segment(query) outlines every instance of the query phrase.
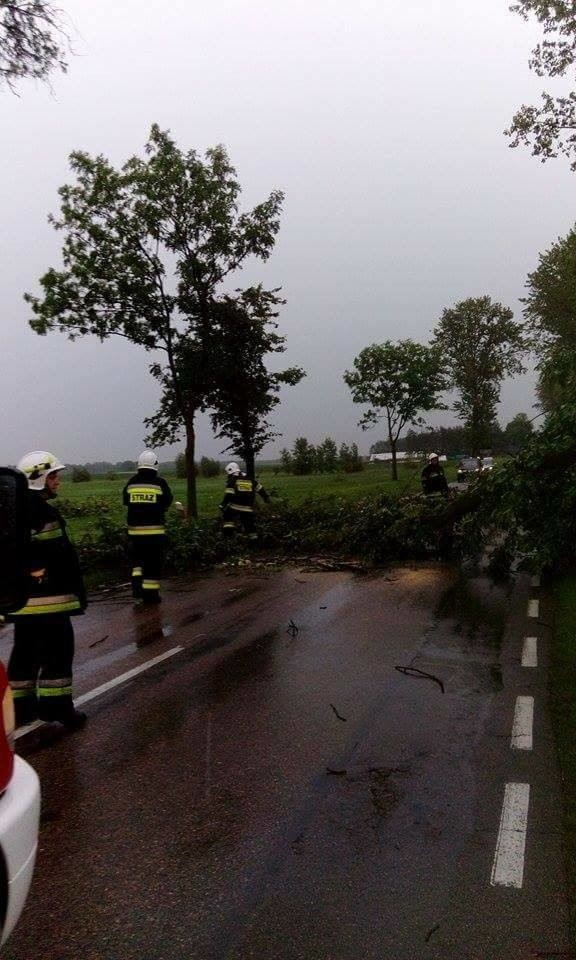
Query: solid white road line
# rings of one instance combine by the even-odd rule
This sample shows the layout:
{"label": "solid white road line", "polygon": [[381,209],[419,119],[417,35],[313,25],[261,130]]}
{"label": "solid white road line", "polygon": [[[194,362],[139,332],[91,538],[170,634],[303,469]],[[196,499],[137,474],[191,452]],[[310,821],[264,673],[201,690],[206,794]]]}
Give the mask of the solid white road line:
{"label": "solid white road line", "polygon": [[531,577],[531,587],[540,587],[541,583],[541,580],[540,575],[535,575]]}
{"label": "solid white road line", "polygon": [[528,605],[528,617],[534,618],[538,618],[539,614],[539,599],[530,599]]}
{"label": "solid white road line", "polygon": [[498,836],[490,884],[521,889],[523,881],[525,847],[527,827],[530,786],[524,783],[506,783]]}
{"label": "solid white road line", "polygon": [[511,748],[523,750],[531,750],[533,746],[533,732],[534,698],[530,696],[518,696],[516,700],[511,740]]}
{"label": "solid white road line", "polygon": [[[78,707],[93,700],[93,699],[124,683],[143,672],[162,662],[172,656],[182,651],[185,647],[177,646],[142,664],[124,673],[80,696],[74,700],[74,705]],[[36,721],[26,726],[19,728],[15,733],[15,739],[18,739],[43,725],[43,721]]]}
{"label": "solid white road line", "polygon": [[522,657],[521,663],[523,667],[538,667],[537,650],[537,637],[524,637]]}

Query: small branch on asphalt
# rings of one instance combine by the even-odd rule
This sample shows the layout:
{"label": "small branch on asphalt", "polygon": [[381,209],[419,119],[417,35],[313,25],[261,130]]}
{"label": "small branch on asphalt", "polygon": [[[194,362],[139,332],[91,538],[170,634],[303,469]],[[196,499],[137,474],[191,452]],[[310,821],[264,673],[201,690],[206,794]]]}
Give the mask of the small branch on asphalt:
{"label": "small branch on asphalt", "polygon": [[429,942],[434,933],[440,928],[440,924],[439,923],[432,927],[428,932],[425,938],[425,942]]}
{"label": "small branch on asphalt", "polygon": [[445,690],[443,681],[437,677],[425,671],[423,671],[413,666],[404,666],[396,665],[395,670],[407,676],[410,676],[419,679],[429,679],[436,683],[440,688],[444,695]]}
{"label": "small branch on asphalt", "polygon": [[331,775],[338,776],[345,776],[348,770],[344,769],[335,769],[328,767],[326,767],[326,773]]}
{"label": "small branch on asphalt", "polygon": [[289,624],[286,631],[290,636],[293,640],[299,632],[299,629],[292,619],[290,619]]}
{"label": "small branch on asphalt", "polygon": [[97,645],[103,642],[109,638],[109,635],[106,635],[100,639],[88,644],[89,648],[95,647]]}
{"label": "small branch on asphalt", "polygon": [[340,714],[336,708],[331,702],[329,705],[335,714],[338,719],[343,722],[347,722],[347,718],[345,718],[341,715]]}

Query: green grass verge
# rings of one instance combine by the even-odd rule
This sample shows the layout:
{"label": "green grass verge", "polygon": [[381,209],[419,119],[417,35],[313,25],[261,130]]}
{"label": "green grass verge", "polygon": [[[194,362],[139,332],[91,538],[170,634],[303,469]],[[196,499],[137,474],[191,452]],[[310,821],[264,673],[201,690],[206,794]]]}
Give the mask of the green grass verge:
{"label": "green grass verge", "polygon": [[564,797],[564,818],[567,874],[572,928],[572,941],[576,946],[576,571],[561,577],[554,585],[555,610],[553,639],[550,668],[550,702],[555,735],[563,781]]}

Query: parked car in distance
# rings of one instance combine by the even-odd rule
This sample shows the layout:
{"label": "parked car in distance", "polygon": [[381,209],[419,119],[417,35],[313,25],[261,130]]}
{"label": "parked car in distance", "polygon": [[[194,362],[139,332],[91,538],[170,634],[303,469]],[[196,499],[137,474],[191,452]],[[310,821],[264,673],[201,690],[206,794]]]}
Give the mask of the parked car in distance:
{"label": "parked car in distance", "polygon": [[481,463],[481,472],[488,472],[492,470],[494,466],[494,458],[490,456],[482,458]]}
{"label": "parked car in distance", "polygon": [[458,465],[457,472],[457,482],[467,482],[477,476],[480,471],[479,462],[478,458],[463,458]]}
{"label": "parked car in distance", "polygon": [[37,849],[40,809],[40,787],[37,775],[30,765],[13,753],[15,723],[12,696],[4,666],[0,662],[0,697],[2,708],[0,715],[0,943],[4,944],[19,918],[25,903],[32,877]]}

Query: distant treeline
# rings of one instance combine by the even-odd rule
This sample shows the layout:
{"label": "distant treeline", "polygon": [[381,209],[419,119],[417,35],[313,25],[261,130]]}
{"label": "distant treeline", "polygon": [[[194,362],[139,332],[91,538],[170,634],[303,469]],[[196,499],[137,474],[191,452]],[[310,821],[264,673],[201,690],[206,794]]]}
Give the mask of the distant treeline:
{"label": "distant treeline", "polygon": [[[422,431],[408,430],[406,436],[398,440],[397,450],[409,453],[422,453],[435,452],[455,457],[469,455],[472,449],[469,431],[464,427],[457,426],[453,427],[440,427]],[[526,414],[520,413],[503,428],[497,423],[493,424],[490,433],[490,445],[483,453],[488,454],[515,454],[523,447],[533,432],[533,425]],[[379,440],[370,447],[370,454],[390,453],[390,446],[387,440]]]}
{"label": "distant treeline", "polygon": [[315,446],[303,437],[296,439],[291,450],[283,449],[280,456],[280,465],[285,472],[297,475],[305,475],[315,473],[332,473],[341,471],[347,473],[353,473],[363,470],[364,464],[355,443],[350,446],[342,443],[339,448],[333,438],[326,438],[322,443]]}

